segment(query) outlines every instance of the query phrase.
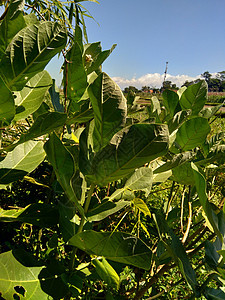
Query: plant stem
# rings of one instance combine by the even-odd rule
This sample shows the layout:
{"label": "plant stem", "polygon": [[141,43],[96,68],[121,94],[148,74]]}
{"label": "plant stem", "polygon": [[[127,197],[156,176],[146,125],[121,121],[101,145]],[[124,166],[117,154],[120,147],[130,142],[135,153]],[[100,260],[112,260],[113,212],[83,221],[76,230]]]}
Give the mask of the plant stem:
{"label": "plant stem", "polygon": [[181,214],[180,218],[181,226],[181,231],[184,235],[183,220],[184,206],[185,192],[185,185],[184,185],[182,194],[181,203]]}
{"label": "plant stem", "polygon": [[173,181],[170,191],[169,199],[168,199],[166,211],[166,215],[165,219],[167,219],[169,212],[169,208],[172,201],[173,197],[172,197],[175,184],[175,181]]}
{"label": "plant stem", "polygon": [[[89,206],[90,204],[91,198],[95,188],[95,185],[93,184],[91,184],[90,189],[88,193],[88,194],[84,207],[84,213],[85,215],[88,211]],[[71,254],[69,270],[72,271],[74,267],[76,253],[77,251],[77,247],[74,247],[72,252]],[[85,221],[85,216],[82,216],[81,219],[77,232],[77,234],[81,232],[82,232]]]}
{"label": "plant stem", "polygon": [[2,147],[2,127],[1,129],[2,125],[2,121],[0,121],[0,150]]}

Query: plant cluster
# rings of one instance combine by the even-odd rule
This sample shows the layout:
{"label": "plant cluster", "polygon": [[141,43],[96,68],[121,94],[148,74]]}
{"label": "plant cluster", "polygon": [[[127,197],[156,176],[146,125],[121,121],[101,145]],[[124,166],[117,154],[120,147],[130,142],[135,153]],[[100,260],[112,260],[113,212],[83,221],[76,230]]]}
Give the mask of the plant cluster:
{"label": "plant cluster", "polygon": [[[119,87],[100,67],[113,49],[102,51],[100,43],[84,43],[81,27],[76,23],[73,39],[69,38],[67,28],[59,23],[24,13],[22,0],[12,0],[0,25],[0,125],[1,139],[0,182],[2,188],[0,217],[3,240],[0,257],[0,299],[84,299],[192,299],[204,297],[208,299],[225,299],[225,261],[224,245],[225,221],[223,212],[225,143],[223,132],[212,134],[210,126],[215,114],[220,107],[204,108],[207,98],[207,83],[203,81],[177,91],[164,90],[162,103],[154,95],[151,99],[151,106],[144,109],[135,104],[135,94],[131,95],[126,99]],[[61,96],[51,77],[44,69],[47,63],[61,50],[64,54],[63,75],[64,88]]]}

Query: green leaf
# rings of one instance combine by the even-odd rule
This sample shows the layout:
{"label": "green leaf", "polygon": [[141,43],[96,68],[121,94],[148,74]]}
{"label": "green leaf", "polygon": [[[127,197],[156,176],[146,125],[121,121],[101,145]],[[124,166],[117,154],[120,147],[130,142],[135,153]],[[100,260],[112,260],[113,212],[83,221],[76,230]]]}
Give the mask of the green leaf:
{"label": "green leaf", "polygon": [[153,173],[151,168],[144,167],[140,167],[142,168],[137,169],[133,174],[126,182],[124,187],[125,189],[129,189],[134,191],[141,190],[146,192],[146,195],[148,195],[151,189],[152,185],[153,177]]}
{"label": "green leaf", "polygon": [[151,217],[151,214],[149,209],[145,202],[141,199],[140,198],[136,198],[134,199],[133,200],[134,206],[139,210],[145,214],[143,215],[146,215],[147,217],[147,215]]}
{"label": "green leaf", "polygon": [[176,138],[175,143],[177,143],[182,151],[192,150],[194,148],[201,145],[203,143],[204,143],[207,136],[210,131],[210,127],[208,122],[207,119],[200,117],[196,117],[189,120],[188,120],[183,124],[181,126],[178,130],[176,134]]}
{"label": "green leaf", "polygon": [[193,159],[196,155],[196,153],[192,151],[188,151],[186,152],[180,153],[176,155],[174,155],[172,159],[166,162],[158,168],[154,170],[154,174],[162,173],[182,165],[187,162]]}
{"label": "green leaf", "polygon": [[215,115],[216,115],[217,111],[218,113],[221,107],[222,108],[224,104],[224,101],[223,103],[212,107],[206,107],[202,110],[200,111],[199,115],[205,118],[209,119]]}
{"label": "green leaf", "polygon": [[7,87],[0,76],[0,121],[2,121],[8,125],[9,125],[11,121],[14,117],[15,113],[15,107],[14,98],[11,92]]}
{"label": "green leaf", "polygon": [[24,266],[16,260],[11,251],[0,254],[0,266],[1,270],[0,275],[0,287],[1,295],[4,299],[11,300],[15,299],[13,296],[15,293],[16,295],[14,287],[18,286],[22,286],[25,290],[25,299],[36,300],[44,299],[48,300],[48,295],[44,293],[40,286],[40,282],[38,276],[43,267],[26,267]]}
{"label": "green leaf", "polygon": [[106,146],[115,133],[119,130],[125,125],[127,108],[126,105],[126,100],[122,92],[117,84],[105,73],[101,73],[93,83],[89,86],[88,91],[90,98],[91,103],[93,108],[94,114],[95,125],[93,135],[94,149],[96,152]]}
{"label": "green leaf", "polygon": [[197,83],[189,86],[187,88],[182,94],[180,98],[180,104],[183,110],[191,109],[193,115],[197,115],[204,106],[205,103],[207,99],[207,91],[208,93],[207,83],[203,80],[202,80]]}
{"label": "green leaf", "polygon": [[42,162],[45,157],[45,153],[43,147],[43,143],[40,141],[29,141],[17,146],[13,151],[8,153],[6,157],[0,163],[0,184],[7,184],[12,182],[23,178],[26,174],[31,172]]}
{"label": "green leaf", "polygon": [[24,15],[24,19],[26,24],[26,26],[30,26],[34,24],[38,24],[39,22],[36,15],[33,13],[31,13],[27,15]]}
{"label": "green leaf", "polygon": [[130,127],[128,131],[123,137],[119,145],[118,146],[110,144],[106,146],[103,150],[97,153],[92,162],[90,174],[85,174],[87,179],[102,186],[106,185],[108,182],[117,180],[126,176],[132,172],[137,168],[142,166],[147,162],[149,162],[160,156],[164,155],[167,151],[168,147],[168,130],[166,125],[146,124],[135,124]]}
{"label": "green leaf", "polygon": [[68,198],[71,202],[74,202],[81,215],[84,215],[83,209],[79,203],[77,202],[81,199],[77,199],[76,194],[73,189],[71,182],[71,180],[75,172],[75,166],[73,158],[71,154],[56,135],[55,133],[52,133],[48,141],[45,143],[44,148],[48,157],[49,162],[50,162],[53,167],[57,177],[58,182],[59,182]]}
{"label": "green leaf", "polygon": [[1,60],[0,69],[0,75],[10,90],[21,90],[25,85],[27,81],[39,72],[43,70],[49,61],[65,46],[66,38],[65,28],[57,23],[44,21],[37,25],[28,26],[23,29],[13,38]]}
{"label": "green leaf", "polygon": [[169,90],[165,90],[162,95],[163,97],[163,103],[167,110],[167,118],[172,118],[176,112],[176,108],[178,103],[179,103],[179,97],[177,93],[173,91]]}
{"label": "green leaf", "polygon": [[202,174],[198,171],[198,168],[193,164],[195,163],[191,163],[192,169],[193,169],[195,184],[196,188],[199,198],[199,200],[207,217],[208,220],[213,228],[214,231],[217,235],[222,242],[222,235],[218,227],[218,218],[214,211],[213,210],[208,199],[206,191],[206,181]]}
{"label": "green leaf", "polygon": [[102,280],[109,286],[118,290],[120,285],[120,278],[117,273],[114,269],[107,261],[105,258],[97,258],[93,260],[92,259],[92,263],[95,267],[96,271]]}
{"label": "green leaf", "polygon": [[189,185],[193,186],[195,185],[195,181],[193,175],[193,170],[191,166],[191,162],[185,162],[185,163],[178,166],[172,169],[172,175],[170,179],[184,185]]}
{"label": "green leaf", "polygon": [[0,209],[0,221],[3,222],[19,222],[32,224],[40,227],[44,228],[52,226],[57,225],[59,221],[59,215],[58,211],[55,206],[48,204],[34,203],[36,204],[31,204],[26,207],[22,209],[16,209],[6,210]]}
{"label": "green leaf", "polygon": [[[35,138],[42,136],[55,130],[64,125],[66,121],[67,115],[67,114],[55,112],[47,112],[49,113],[40,114],[42,115],[38,116],[36,120],[28,131],[27,133],[21,135],[20,139],[17,144],[20,144]],[[8,148],[13,147],[16,145],[13,145]]]}
{"label": "green leaf", "polygon": [[58,203],[59,219],[59,225],[60,231],[62,234],[64,241],[67,242],[70,238],[76,234],[78,227],[74,221],[73,220],[74,216],[75,217],[77,210],[75,204],[74,206],[74,202],[72,202],[64,198],[64,199],[59,201]]}
{"label": "green leaf", "polygon": [[117,232],[112,233],[110,232],[96,232],[91,230],[87,230],[74,236],[70,239],[69,244],[79,248],[87,253],[105,257],[110,260],[138,267],[146,270],[150,269],[152,253],[150,249],[138,238],[127,233]]}
{"label": "green leaf", "polygon": [[64,108],[62,104],[60,102],[60,95],[58,91],[56,91],[55,79],[52,79],[53,83],[51,87],[49,88],[49,92],[53,106],[56,112],[60,112],[62,113],[64,112]]}
{"label": "green leaf", "polygon": [[170,135],[173,132],[183,124],[187,119],[190,115],[191,114],[191,110],[186,110],[188,111],[180,111],[175,114],[173,118],[168,121],[168,126]]}
{"label": "green leaf", "polygon": [[40,281],[41,287],[44,292],[49,295],[55,299],[63,299],[69,292],[69,288],[67,284],[68,283],[64,281],[65,271],[64,267],[60,261],[55,260],[51,260],[49,265],[47,267],[42,269],[38,277]]}
{"label": "green leaf", "polygon": [[97,71],[98,72],[100,67],[102,64],[115,48],[116,46],[115,44],[112,46],[110,50],[108,50],[102,51],[101,44],[100,42],[96,42],[98,43],[86,44],[84,47],[84,56],[85,66],[87,74],[89,74],[95,71]]}
{"label": "green leaf", "polygon": [[68,99],[70,100],[69,108],[69,112],[73,113],[78,111],[80,106],[79,101],[83,95],[87,87],[87,75],[83,64],[82,55],[82,50],[79,45],[78,42],[75,42],[71,50],[69,58],[67,79],[68,85],[67,91],[68,95]]}
{"label": "green leaf", "polygon": [[85,104],[83,104],[80,109],[80,111],[74,114],[73,115],[72,117],[67,119],[66,124],[71,125],[71,124],[80,123],[84,123],[89,122],[92,118],[93,120],[94,115],[93,113],[93,109],[88,106]]}
{"label": "green leaf", "polygon": [[204,292],[204,297],[205,295],[206,299],[211,300],[224,300],[225,298],[225,292],[220,289],[216,289],[207,287]]}
{"label": "green leaf", "polygon": [[130,201],[127,201],[121,200],[117,202],[115,202],[108,200],[103,200],[102,202],[95,207],[89,210],[87,214],[87,218],[89,222],[100,221],[113,214],[124,208],[126,206],[130,205]]}
{"label": "green leaf", "polygon": [[150,117],[155,117],[155,119],[158,124],[158,122],[160,123],[159,115],[161,114],[161,108],[160,103],[157,97],[155,96],[154,96],[149,100],[151,101],[150,110],[149,108],[150,113]]}
{"label": "green leaf", "polygon": [[6,14],[0,26],[0,60],[6,49],[9,44],[14,36],[23,28],[27,25],[26,24],[23,15],[24,1],[22,0],[15,0],[11,1]]}
{"label": "green leaf", "polygon": [[37,74],[29,80],[24,88],[20,91],[14,94],[18,97],[15,99],[15,103],[18,107],[19,108],[23,108],[23,111],[15,115],[14,120],[17,121],[27,118],[27,117],[38,109],[41,105],[44,99],[45,95],[52,83],[52,79],[47,71],[43,71]]}
{"label": "green leaf", "polygon": [[186,280],[189,285],[191,286],[194,291],[197,291],[197,284],[195,271],[193,269],[188,258],[184,248],[181,242],[178,237],[174,234],[173,230],[169,227],[166,221],[160,216],[158,216],[154,215],[154,217],[161,241],[162,241],[164,246],[178,266],[182,274]]}

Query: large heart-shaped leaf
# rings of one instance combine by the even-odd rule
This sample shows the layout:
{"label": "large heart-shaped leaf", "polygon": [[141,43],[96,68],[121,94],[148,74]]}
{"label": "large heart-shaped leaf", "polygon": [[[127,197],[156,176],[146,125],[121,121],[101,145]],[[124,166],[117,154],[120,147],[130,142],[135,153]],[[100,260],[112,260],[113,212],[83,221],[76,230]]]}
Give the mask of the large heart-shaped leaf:
{"label": "large heart-shaped leaf", "polygon": [[203,143],[204,143],[207,136],[210,131],[210,127],[208,122],[207,119],[200,117],[195,117],[185,122],[178,130],[176,134],[176,138],[175,143],[177,143],[182,151],[192,150],[194,148],[201,145]]}
{"label": "large heart-shaped leaf", "polygon": [[43,70],[49,61],[65,46],[66,38],[65,28],[57,23],[45,21],[39,24],[35,24],[24,28],[13,38],[1,60],[0,74],[8,87],[12,90],[21,90],[25,85],[27,81],[39,72]]}
{"label": "large heart-shaped leaf", "polygon": [[16,292],[15,287],[19,287],[22,286],[24,290],[24,295],[25,299],[36,300],[44,299],[48,300],[48,295],[44,293],[40,286],[40,282],[38,276],[43,267],[26,267],[16,260],[11,251],[0,254],[0,270],[1,268],[0,277],[0,287],[1,295],[4,299],[11,300],[16,299],[12,295],[18,295]]}
{"label": "large heart-shaped leaf", "polygon": [[70,239],[69,244],[79,248],[88,253],[106,257],[107,259],[131,265],[147,270],[149,270],[151,263],[152,252],[142,241],[135,236],[128,234],[129,233],[117,232],[112,233],[110,232],[96,232],[91,230],[87,230],[87,231],[77,234]]}
{"label": "large heart-shaped leaf", "polygon": [[17,146],[13,151],[9,152],[5,158],[0,163],[0,184],[7,184],[22,178],[28,173],[32,171],[42,162],[45,157],[45,152],[43,148],[43,142],[39,141],[29,141]]}
{"label": "large heart-shaped leaf", "polygon": [[166,125],[148,124],[135,124],[130,127],[128,132],[123,137],[118,147],[112,144],[107,145],[103,150],[97,153],[91,164],[91,169],[89,174],[85,174],[88,180],[103,186],[107,184],[108,182],[120,179],[134,171],[134,169],[142,166],[147,162],[149,162],[160,156],[164,155],[167,151],[168,147],[168,129]]}
{"label": "large heart-shaped leaf", "polygon": [[95,125],[93,135],[94,149],[96,152],[107,145],[110,140],[115,133],[120,130],[123,125],[125,124],[127,108],[126,105],[126,100],[122,92],[117,84],[105,73],[101,73],[93,83],[89,86],[88,91],[90,98],[94,113]]}
{"label": "large heart-shaped leaf", "polygon": [[17,97],[15,100],[15,104],[19,107],[21,112],[20,112],[15,115],[15,121],[17,121],[25,118],[37,110],[40,106],[44,99],[45,95],[52,83],[52,80],[48,72],[44,70],[44,71],[41,72],[32,77],[26,85],[21,91],[15,93]]}
{"label": "large heart-shaped leaf", "polygon": [[182,94],[180,98],[180,104],[183,110],[191,109],[193,115],[197,115],[204,106],[205,103],[207,99],[207,93],[208,91],[206,82],[202,80],[195,84],[189,86]]}

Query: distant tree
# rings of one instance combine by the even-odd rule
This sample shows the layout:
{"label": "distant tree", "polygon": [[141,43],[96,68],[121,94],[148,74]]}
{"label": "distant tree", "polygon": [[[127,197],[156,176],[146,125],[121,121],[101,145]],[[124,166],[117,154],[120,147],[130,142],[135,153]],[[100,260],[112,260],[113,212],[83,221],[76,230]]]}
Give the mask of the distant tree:
{"label": "distant tree", "polygon": [[167,80],[163,82],[162,88],[165,89],[171,89],[172,87],[172,82],[168,80]]}
{"label": "distant tree", "polygon": [[148,86],[143,86],[141,89],[142,92],[149,92],[151,88]]}
{"label": "distant tree", "polygon": [[125,93],[129,93],[131,91],[135,92],[135,93],[139,91],[136,87],[132,86],[128,86],[130,87],[126,87],[124,90]]}
{"label": "distant tree", "polygon": [[200,75],[204,78],[208,85],[209,85],[210,80],[212,76],[208,71],[206,71],[202,74]]}

